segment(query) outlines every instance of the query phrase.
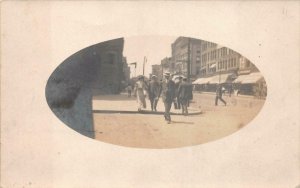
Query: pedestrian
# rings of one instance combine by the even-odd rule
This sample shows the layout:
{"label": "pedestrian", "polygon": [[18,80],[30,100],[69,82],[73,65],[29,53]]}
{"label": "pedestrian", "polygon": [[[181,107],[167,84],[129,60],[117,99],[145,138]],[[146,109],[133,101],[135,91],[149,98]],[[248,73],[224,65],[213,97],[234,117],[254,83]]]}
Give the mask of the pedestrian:
{"label": "pedestrian", "polygon": [[176,76],[175,83],[175,93],[174,104],[174,108],[177,109],[181,109],[180,101],[178,97],[178,91],[179,87],[182,82],[182,76],[178,76],[177,78]]}
{"label": "pedestrian", "polygon": [[161,86],[157,79],[157,76],[156,75],[152,75],[152,78],[149,84],[149,98],[151,105],[151,111],[157,111],[157,106],[158,100],[160,96],[161,90]]}
{"label": "pedestrian", "polygon": [[220,85],[217,85],[216,94],[215,103],[216,107],[218,104],[218,100],[220,100],[224,103],[225,107],[227,103],[226,104],[226,100],[225,102],[222,97],[224,89],[223,91],[223,89],[222,85],[218,84]]}
{"label": "pedestrian", "polygon": [[136,97],[137,97],[138,106],[138,110],[139,112],[146,108],[146,94],[147,86],[144,81],[144,76],[140,76],[139,75],[138,80],[135,84],[134,92]]}
{"label": "pedestrian", "polygon": [[171,122],[170,110],[172,105],[173,99],[174,101],[175,91],[175,84],[172,80],[169,72],[165,72],[164,75],[164,79],[162,83],[162,93],[161,91],[162,98],[165,108],[165,110],[164,117],[168,124],[172,123]]}
{"label": "pedestrian", "polygon": [[128,96],[129,97],[131,97],[132,90],[132,86],[129,84],[126,88]]}
{"label": "pedestrian", "polygon": [[180,102],[182,109],[182,114],[186,116],[188,115],[188,104],[190,99],[191,93],[192,92],[190,88],[191,88],[191,83],[190,85],[187,81],[187,78],[185,77],[182,78],[182,82],[179,86],[178,91],[178,98]]}

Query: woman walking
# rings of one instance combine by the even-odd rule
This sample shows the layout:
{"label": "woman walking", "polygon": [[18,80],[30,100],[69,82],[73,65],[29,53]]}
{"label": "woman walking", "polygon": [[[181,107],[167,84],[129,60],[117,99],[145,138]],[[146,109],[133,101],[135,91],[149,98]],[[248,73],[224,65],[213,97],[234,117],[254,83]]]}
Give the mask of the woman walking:
{"label": "woman walking", "polygon": [[142,111],[142,107],[144,110],[146,107],[146,96],[147,86],[144,81],[144,77],[139,75],[138,80],[135,84],[134,92],[137,98],[138,106],[138,110],[139,112]]}

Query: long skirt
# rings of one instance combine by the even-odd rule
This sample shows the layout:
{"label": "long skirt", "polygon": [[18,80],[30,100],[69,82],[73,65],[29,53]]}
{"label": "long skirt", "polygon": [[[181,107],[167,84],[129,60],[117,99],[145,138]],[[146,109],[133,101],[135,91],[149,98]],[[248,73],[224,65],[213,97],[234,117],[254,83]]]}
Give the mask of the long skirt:
{"label": "long skirt", "polygon": [[142,89],[138,89],[137,92],[137,97],[138,107],[139,109],[144,108],[146,108],[146,97],[143,90]]}

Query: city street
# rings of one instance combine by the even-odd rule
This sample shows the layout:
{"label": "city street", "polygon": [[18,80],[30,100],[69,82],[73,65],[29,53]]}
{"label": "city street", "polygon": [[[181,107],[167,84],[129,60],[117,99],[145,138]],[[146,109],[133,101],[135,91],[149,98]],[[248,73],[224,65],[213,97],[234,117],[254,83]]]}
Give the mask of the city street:
{"label": "city street", "polygon": [[160,98],[158,105],[158,113],[151,113],[149,100],[147,100],[147,110],[143,113],[137,113],[137,103],[134,97],[128,98],[126,94],[116,95],[109,95],[95,96],[93,99],[93,115],[95,135],[95,139],[109,143],[114,144],[131,147],[150,148],[171,148],[195,145],[218,139],[231,134],[243,127],[253,119],[258,113],[264,104],[264,100],[255,99],[250,96],[226,96],[222,97],[228,102],[226,107],[220,101],[218,106],[214,105],[215,93],[194,93],[194,98],[190,105],[189,112],[192,113],[188,116],[184,116],[180,114],[181,110],[174,110],[173,105],[171,110],[172,114],[172,124],[167,124],[164,119],[163,114],[164,106]]}

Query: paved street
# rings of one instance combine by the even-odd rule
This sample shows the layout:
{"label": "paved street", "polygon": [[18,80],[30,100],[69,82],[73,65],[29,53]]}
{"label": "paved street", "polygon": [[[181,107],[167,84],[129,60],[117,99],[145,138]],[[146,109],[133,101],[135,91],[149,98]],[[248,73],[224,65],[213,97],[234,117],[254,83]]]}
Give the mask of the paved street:
{"label": "paved street", "polygon": [[214,105],[215,94],[211,93],[194,93],[194,98],[189,109],[192,115],[186,116],[179,115],[181,111],[172,109],[173,114],[171,124],[166,123],[162,114],[164,107],[161,98],[158,104],[158,114],[150,113],[150,103],[147,99],[147,108],[145,114],[137,112],[137,103],[134,97],[128,98],[125,94],[117,95],[95,96],[93,100],[95,138],[102,141],[123,146],[149,148],[171,148],[195,145],[218,139],[231,134],[241,128],[253,119],[260,110],[264,103],[264,100],[259,100],[252,97],[241,96],[223,97],[227,102],[227,107],[220,103],[218,107]]}

